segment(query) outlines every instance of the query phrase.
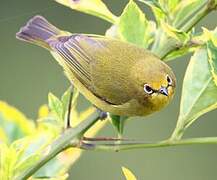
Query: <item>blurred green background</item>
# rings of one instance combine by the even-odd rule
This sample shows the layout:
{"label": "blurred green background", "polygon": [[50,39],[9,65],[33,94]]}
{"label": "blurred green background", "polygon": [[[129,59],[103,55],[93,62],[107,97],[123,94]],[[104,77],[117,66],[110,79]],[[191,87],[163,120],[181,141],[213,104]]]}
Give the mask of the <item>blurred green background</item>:
{"label": "blurred green background", "polygon": [[[110,24],[100,19],[88,15],[73,11],[50,0],[21,0],[17,1],[7,0],[0,0],[0,99],[6,101],[10,104],[15,106],[22,111],[29,117],[34,119],[37,115],[38,106],[47,102],[47,94],[50,91],[58,95],[62,94],[69,85],[68,81],[64,76],[61,68],[46,50],[38,47],[21,42],[15,39],[15,34],[19,29],[28,19],[34,15],[39,14],[44,16],[58,27],[73,32],[103,34]],[[195,145],[193,146],[185,146],[125,151],[117,153],[113,152],[85,152],[79,161],[72,167],[70,179],[81,180],[98,180],[124,179],[121,170],[121,166],[125,166],[132,170],[139,179],[146,180],[184,180],[213,180],[217,178],[217,146],[213,145]],[[160,112],[145,118],[136,119],[132,119],[127,123],[125,131],[125,137],[144,139],[148,141],[155,140],[160,140],[169,136],[174,128],[179,109],[179,105],[183,76],[190,56],[186,56],[181,59],[168,63],[175,71],[178,81],[178,86],[175,99],[167,108]],[[185,137],[213,136],[217,136],[217,111],[214,111],[202,117],[187,130]],[[103,0],[117,16],[119,15],[128,0]],[[197,27],[198,31],[202,25],[212,30],[217,25],[216,20],[217,12],[209,14]],[[101,135],[114,136],[114,129],[109,125],[99,133]],[[146,15],[151,17],[149,10],[145,9]],[[144,5],[139,4],[143,10]]]}

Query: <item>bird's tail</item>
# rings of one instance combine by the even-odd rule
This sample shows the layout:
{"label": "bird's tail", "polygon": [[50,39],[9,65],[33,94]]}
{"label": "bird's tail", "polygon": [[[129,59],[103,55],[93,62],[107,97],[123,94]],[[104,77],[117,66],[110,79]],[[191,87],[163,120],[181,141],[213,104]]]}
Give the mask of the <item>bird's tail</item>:
{"label": "bird's tail", "polygon": [[23,26],[17,34],[16,32],[16,37],[21,40],[25,41],[42,46],[48,49],[50,49],[48,42],[48,38],[49,39],[58,35],[62,32],[57,28],[51,24],[44,18],[41,16],[35,16],[31,19],[30,19],[24,27]]}

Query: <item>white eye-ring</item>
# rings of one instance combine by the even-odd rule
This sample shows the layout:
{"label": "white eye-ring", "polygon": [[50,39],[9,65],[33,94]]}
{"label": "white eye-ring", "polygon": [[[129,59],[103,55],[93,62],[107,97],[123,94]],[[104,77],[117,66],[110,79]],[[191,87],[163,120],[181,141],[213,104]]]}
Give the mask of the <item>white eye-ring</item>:
{"label": "white eye-ring", "polygon": [[145,84],[144,87],[144,91],[148,94],[152,94],[154,92],[152,88],[147,84]]}
{"label": "white eye-ring", "polygon": [[167,80],[168,84],[168,85],[172,85],[172,80],[170,76],[168,75],[166,75]]}

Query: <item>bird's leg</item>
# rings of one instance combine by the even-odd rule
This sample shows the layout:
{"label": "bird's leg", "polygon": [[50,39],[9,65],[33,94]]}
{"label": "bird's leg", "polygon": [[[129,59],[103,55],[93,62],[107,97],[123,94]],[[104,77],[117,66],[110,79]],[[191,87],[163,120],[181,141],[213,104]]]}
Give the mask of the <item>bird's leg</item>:
{"label": "bird's leg", "polygon": [[105,112],[100,109],[96,107],[97,109],[97,111],[99,115],[99,119],[101,120],[105,120],[108,116],[108,112]]}
{"label": "bird's leg", "polygon": [[73,93],[72,89],[71,87],[70,94],[68,105],[68,109],[66,121],[65,125],[65,129],[71,128],[71,122],[70,124],[71,114],[72,101]]}
{"label": "bird's leg", "polygon": [[[104,120],[108,117],[108,113],[103,111],[94,105],[96,107],[98,115],[98,119],[102,121],[103,120]],[[97,138],[91,138],[83,136],[82,139],[82,141],[98,141],[108,139],[112,139],[110,138],[103,137]]]}
{"label": "bird's leg", "polygon": [[[128,139],[119,138],[111,137],[101,137],[91,138],[83,136],[82,139],[82,141],[99,141],[97,142],[102,141],[108,141],[106,142],[111,141],[127,141]],[[95,108],[97,108],[98,116],[99,120],[105,120],[108,116],[108,112],[105,112],[100,109],[97,107]]]}

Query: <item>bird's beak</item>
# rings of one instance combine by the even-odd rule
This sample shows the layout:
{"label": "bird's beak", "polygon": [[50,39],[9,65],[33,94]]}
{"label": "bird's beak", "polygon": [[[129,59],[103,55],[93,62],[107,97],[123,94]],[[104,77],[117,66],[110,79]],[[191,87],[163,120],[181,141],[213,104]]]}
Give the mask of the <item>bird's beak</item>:
{"label": "bird's beak", "polygon": [[159,91],[160,93],[166,96],[168,96],[168,91],[167,87],[161,87]]}

